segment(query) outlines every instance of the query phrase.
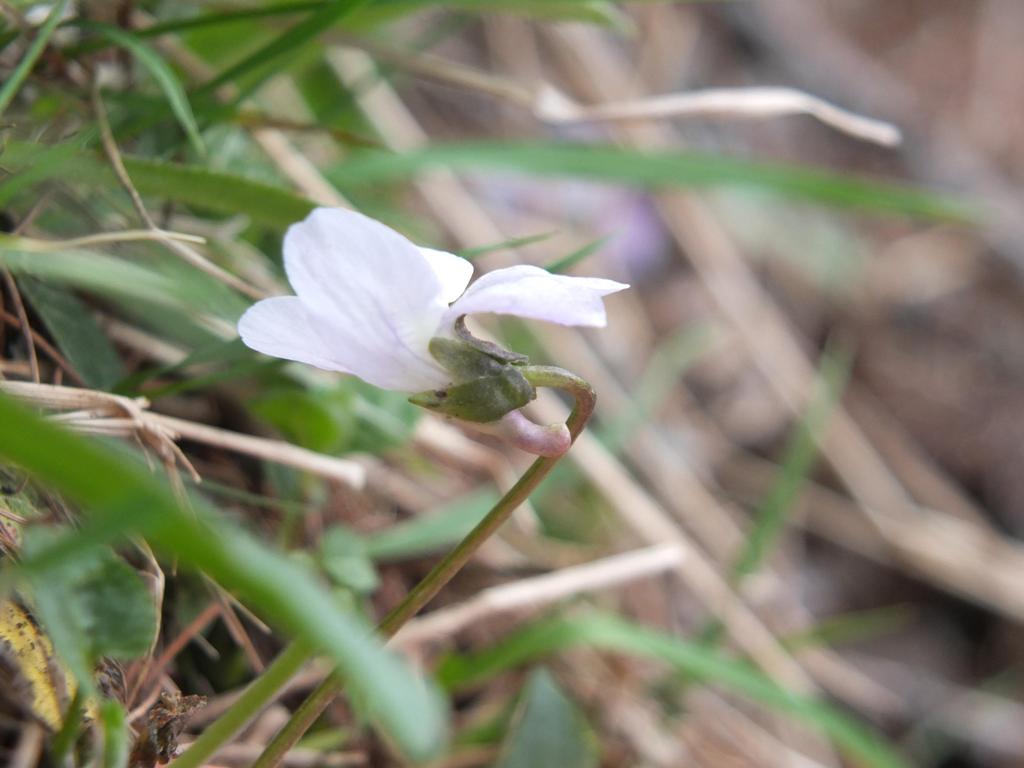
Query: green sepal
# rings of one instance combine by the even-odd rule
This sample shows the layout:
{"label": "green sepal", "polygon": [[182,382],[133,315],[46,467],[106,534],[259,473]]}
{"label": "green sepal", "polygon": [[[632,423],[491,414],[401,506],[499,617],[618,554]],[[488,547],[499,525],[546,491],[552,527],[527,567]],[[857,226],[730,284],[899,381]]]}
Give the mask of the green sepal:
{"label": "green sepal", "polygon": [[465,315],[458,317],[454,325],[454,330],[457,337],[479,351],[499,362],[518,365],[524,365],[528,363],[528,356],[508,350],[494,343],[479,339],[473,336],[465,324]]}
{"label": "green sepal", "polygon": [[440,337],[433,337],[429,343],[428,348],[435,360],[447,371],[452,374],[453,382],[460,383],[480,378],[497,375],[508,365],[463,340]]}
{"label": "green sepal", "polygon": [[535,398],[536,392],[519,369],[505,364],[497,372],[442,389],[417,393],[409,398],[410,402],[436,412],[470,422],[485,423],[496,421],[512,411],[523,407]]}
{"label": "green sepal", "polygon": [[474,338],[465,327],[460,317],[455,326],[457,338],[437,337],[431,339],[428,347],[431,354],[452,376],[452,384],[445,388],[417,393],[409,398],[411,403],[448,416],[471,422],[486,423],[496,421],[512,411],[521,408],[535,398],[537,392],[522,373],[521,366],[528,361],[526,357],[503,349],[497,345]]}

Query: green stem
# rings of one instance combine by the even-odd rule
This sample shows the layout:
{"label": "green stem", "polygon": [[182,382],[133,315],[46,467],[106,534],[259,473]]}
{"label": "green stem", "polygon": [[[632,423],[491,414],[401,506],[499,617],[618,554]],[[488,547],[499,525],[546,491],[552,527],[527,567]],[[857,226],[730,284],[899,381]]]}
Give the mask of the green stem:
{"label": "green stem", "polygon": [[[474,529],[408,593],[402,601],[383,618],[377,628],[384,636],[391,637],[435,596],[467,563],[483,542],[496,532],[519,505],[523,503],[559,461],[560,457],[540,457],[527,470],[519,480],[497,503]],[[251,768],[276,768],[287,753],[342,690],[343,681],[336,673],[326,678],[297,709],[253,764]],[[574,442],[592,414],[596,401],[594,390],[582,379],[560,368],[548,366],[526,366],[521,371],[534,387],[551,387],[563,389],[575,398],[575,406],[566,423]]]}
{"label": "green stem", "polygon": [[272,700],[277,693],[311,658],[309,648],[299,643],[292,643],[250,684],[224,714],[210,725],[182,755],[174,760],[174,768],[200,768],[225,743],[239,731]]}

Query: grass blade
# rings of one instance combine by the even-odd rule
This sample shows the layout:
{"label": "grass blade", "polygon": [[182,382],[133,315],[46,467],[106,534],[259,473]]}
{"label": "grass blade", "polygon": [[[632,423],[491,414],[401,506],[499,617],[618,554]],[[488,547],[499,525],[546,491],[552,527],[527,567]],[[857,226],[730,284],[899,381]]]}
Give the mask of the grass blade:
{"label": "grass blade", "polygon": [[580,262],[598,251],[611,239],[607,236],[599,238],[552,262],[545,267],[549,272],[556,273],[562,273],[567,271]]}
{"label": "grass blade", "polygon": [[908,768],[908,764],[872,732],[823,702],[788,692],[743,663],[723,656],[702,646],[642,627],[615,616],[600,613],[570,618],[558,618],[539,622],[515,634],[496,646],[471,657],[451,657],[443,664],[440,672],[443,683],[451,687],[482,681],[502,671],[541,657],[575,647],[587,647],[658,659],[691,677],[719,685],[763,703],[774,710],[788,714],[822,730],[858,765],[874,768]]}
{"label": "grass blade", "polygon": [[62,17],[69,0],[58,0],[51,9],[50,13],[23,57],[8,78],[0,88],[0,114],[1,116],[13,100],[20,88],[44,50],[57,27]]}
{"label": "grass blade", "polygon": [[944,220],[969,221],[978,213],[964,201],[910,186],[871,180],[810,168],[748,160],[734,157],[686,152],[644,152],[603,145],[560,144],[520,144],[483,142],[439,145],[403,155],[368,151],[355,154],[328,172],[329,177],[345,184],[366,184],[409,177],[429,168],[477,169],[488,168],[516,171],[541,176],[568,176],[657,188],[734,186],[753,188],[819,203],[885,213],[893,213]]}
{"label": "grass blade", "polygon": [[101,707],[101,717],[104,740],[102,768],[124,768],[128,762],[128,743],[129,737],[126,719],[126,713],[120,704],[112,700],[105,700]]}
{"label": "grass blade", "polygon": [[777,479],[770,491],[759,506],[754,516],[754,526],[746,539],[744,547],[733,569],[733,578],[738,582],[758,569],[786,524],[787,517],[804,485],[818,455],[817,442],[839,397],[849,373],[850,356],[827,351],[822,362],[816,391],[806,413],[786,449]]}
{"label": "grass blade", "polygon": [[296,24],[267,44],[217,75],[198,89],[197,95],[210,95],[220,86],[234,81],[255,70],[260,69],[268,76],[279,69],[279,59],[305,45],[332,26],[342,17],[358,6],[363,4],[366,0],[335,0],[324,4],[309,14],[306,19]]}
{"label": "grass blade", "polygon": [[145,67],[162,91],[173,113],[184,130],[196,152],[201,156],[205,156],[206,152],[197,123],[184,88],[173,70],[158,53],[134,35],[114,26],[97,23],[83,24],[85,29],[92,31],[131,53],[139,63]]}

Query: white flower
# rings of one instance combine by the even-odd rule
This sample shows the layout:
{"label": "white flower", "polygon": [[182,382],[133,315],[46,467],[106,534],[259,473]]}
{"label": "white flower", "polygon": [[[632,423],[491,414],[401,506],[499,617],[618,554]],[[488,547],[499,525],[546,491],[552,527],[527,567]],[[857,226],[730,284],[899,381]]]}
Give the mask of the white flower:
{"label": "white flower", "polygon": [[266,354],[356,376],[380,388],[412,393],[448,386],[452,378],[429,353],[428,344],[434,336],[452,337],[458,316],[491,312],[578,326],[605,326],[606,318],[602,297],[629,287],[613,280],[556,275],[534,266],[522,265],[491,271],[467,287],[474,271],[470,262],[449,253],[418,247],[385,225],[354,211],[321,207],[286,232],[283,249],[287,277],[297,295],[265,299],[252,306],[239,321],[239,333],[246,346]]}

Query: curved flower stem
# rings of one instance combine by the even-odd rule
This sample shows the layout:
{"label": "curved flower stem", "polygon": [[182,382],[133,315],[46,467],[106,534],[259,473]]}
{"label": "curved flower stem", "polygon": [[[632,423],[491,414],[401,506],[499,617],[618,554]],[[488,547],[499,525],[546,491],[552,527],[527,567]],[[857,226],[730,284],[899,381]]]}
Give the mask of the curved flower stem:
{"label": "curved flower stem", "polygon": [[[518,506],[523,503],[558,462],[561,456],[538,458],[526,471],[516,484],[504,495],[472,531],[409,592],[403,600],[384,617],[377,628],[386,637],[393,636],[406,622],[420,610],[462,569],[481,545],[500,528]],[[341,691],[344,681],[335,674],[325,679],[296,710],[254,763],[251,768],[276,768],[286,754]],[[554,366],[526,366],[521,370],[529,382],[536,387],[562,388],[575,398],[575,406],[566,422],[573,442],[584,428],[595,407],[596,395],[588,383],[574,374]]]}

